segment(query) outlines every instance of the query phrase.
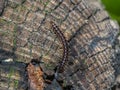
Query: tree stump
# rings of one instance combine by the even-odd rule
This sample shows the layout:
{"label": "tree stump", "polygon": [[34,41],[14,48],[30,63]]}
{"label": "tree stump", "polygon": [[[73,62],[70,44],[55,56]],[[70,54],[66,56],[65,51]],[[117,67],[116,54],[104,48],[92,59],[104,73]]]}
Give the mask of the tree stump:
{"label": "tree stump", "polygon": [[[115,61],[111,58],[114,53],[113,45],[119,31],[118,24],[111,20],[108,14],[103,8],[99,2],[90,0],[7,0],[6,6],[2,2],[5,0],[0,0],[0,15],[1,13],[0,20],[0,54],[1,58],[0,69],[0,89],[5,90],[7,89],[12,90],[16,89],[19,90],[26,90],[27,84],[25,78],[25,72],[26,64],[31,62],[31,59],[38,59],[40,63],[39,64],[44,72],[47,76],[51,76],[55,74],[55,67],[59,65],[62,60],[63,53],[64,49],[61,41],[57,35],[55,34],[50,26],[50,21],[55,22],[60,29],[64,36],[68,44],[68,60],[65,64],[65,71],[59,75],[59,79],[63,82],[61,83],[54,80],[50,84],[46,84],[45,90],[53,90],[55,83],[60,89],[67,90],[105,90],[109,89],[114,85],[115,77],[115,70],[113,66]],[[7,61],[5,60],[12,57],[13,61]],[[44,78],[46,79],[46,75]]]}

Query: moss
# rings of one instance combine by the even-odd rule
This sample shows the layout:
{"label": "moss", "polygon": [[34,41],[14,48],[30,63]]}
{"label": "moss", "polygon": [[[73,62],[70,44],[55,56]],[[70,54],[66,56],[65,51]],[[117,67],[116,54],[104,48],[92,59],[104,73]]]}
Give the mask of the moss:
{"label": "moss", "polygon": [[14,27],[13,38],[14,38],[13,41],[13,46],[16,47],[17,41],[16,36],[17,38],[17,33],[16,35],[17,31],[17,27],[16,23]]}
{"label": "moss", "polygon": [[39,2],[43,4],[45,2],[43,0],[39,0],[41,1]]}
{"label": "moss", "polygon": [[14,70],[11,66],[10,68],[9,72],[10,71],[8,75],[9,81],[14,73]]}
{"label": "moss", "polygon": [[5,24],[10,24],[11,22],[6,20],[2,18],[0,18],[0,26],[4,25]]}
{"label": "moss", "polygon": [[6,23],[6,20],[1,18],[0,19],[0,23]]}
{"label": "moss", "polygon": [[18,86],[18,80],[15,80],[14,83],[14,87],[17,88]]}
{"label": "moss", "polygon": [[66,80],[63,80],[63,86],[66,87],[67,85],[67,84]]}
{"label": "moss", "polygon": [[49,63],[45,63],[46,70],[47,69],[52,70],[56,67],[53,67],[53,65]]}
{"label": "moss", "polygon": [[118,36],[120,36],[120,32],[119,31]]}
{"label": "moss", "polygon": [[20,5],[14,2],[9,2],[9,6],[14,9],[18,7]]}
{"label": "moss", "polygon": [[25,3],[26,0],[22,0],[21,4]]}
{"label": "moss", "polygon": [[53,11],[51,10],[44,10],[45,14],[47,15],[51,13]]}
{"label": "moss", "polygon": [[29,47],[30,53],[30,57],[32,57],[32,51],[33,45],[31,43]]}
{"label": "moss", "polygon": [[50,0],[48,0],[48,1],[44,3],[45,7],[49,4]]}

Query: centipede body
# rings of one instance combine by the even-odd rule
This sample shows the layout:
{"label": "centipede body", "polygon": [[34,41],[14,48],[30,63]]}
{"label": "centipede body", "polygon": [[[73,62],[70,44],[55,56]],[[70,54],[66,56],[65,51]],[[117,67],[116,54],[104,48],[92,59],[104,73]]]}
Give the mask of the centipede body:
{"label": "centipede body", "polygon": [[54,32],[58,37],[60,39],[63,46],[63,55],[62,60],[59,65],[58,67],[58,71],[61,72],[65,71],[64,70],[64,67],[66,63],[68,60],[68,44],[66,39],[62,32],[56,24],[52,21],[50,22],[51,24],[52,29]]}

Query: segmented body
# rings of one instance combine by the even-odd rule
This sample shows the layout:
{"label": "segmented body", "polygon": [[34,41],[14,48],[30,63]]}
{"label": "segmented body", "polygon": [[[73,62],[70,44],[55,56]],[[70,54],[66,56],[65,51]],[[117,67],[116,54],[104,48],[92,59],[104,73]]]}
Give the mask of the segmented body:
{"label": "segmented body", "polygon": [[64,64],[65,66],[67,59],[68,61],[68,45],[67,41],[65,37],[57,25],[52,21],[50,22],[51,24],[51,26],[54,32],[58,37],[61,41],[63,46],[63,55],[62,60],[59,66],[58,65],[58,70],[59,72],[63,72],[64,70]]}

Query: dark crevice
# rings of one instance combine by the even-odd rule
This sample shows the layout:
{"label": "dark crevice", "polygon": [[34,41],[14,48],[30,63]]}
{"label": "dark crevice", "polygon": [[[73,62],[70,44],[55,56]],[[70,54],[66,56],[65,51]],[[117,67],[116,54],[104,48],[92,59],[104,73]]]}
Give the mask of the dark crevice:
{"label": "dark crevice", "polygon": [[79,68],[77,69],[72,73],[69,75],[70,77],[77,73],[80,69]]}
{"label": "dark crevice", "polygon": [[21,4],[24,4],[26,1],[27,0],[22,0]]}
{"label": "dark crevice", "polygon": [[73,86],[72,85],[68,85],[64,87],[63,86],[63,90],[73,90]]}
{"label": "dark crevice", "polygon": [[111,90],[116,90],[116,86],[117,87],[115,84],[112,88],[111,86]]}
{"label": "dark crevice", "polygon": [[100,9],[96,9],[95,11],[90,14],[87,18],[88,20],[93,16],[99,11],[100,11]]}
{"label": "dark crevice", "polygon": [[52,8],[52,11],[56,10],[63,2],[63,0],[61,0],[54,8],[53,10]]}
{"label": "dark crevice", "polygon": [[101,10],[97,8],[93,13],[93,15],[96,15],[98,11],[99,12]]}
{"label": "dark crevice", "polygon": [[105,50],[109,48],[110,47],[106,47],[104,50],[96,52],[96,53],[89,56],[88,57],[90,58],[95,56],[105,51],[107,51]]}
{"label": "dark crevice", "polygon": [[40,26],[38,28],[38,32],[41,28],[41,27],[44,23],[46,19],[46,14],[45,16],[41,22],[40,21]]}
{"label": "dark crevice", "polygon": [[67,63],[71,66],[75,64],[71,61]]}
{"label": "dark crevice", "polygon": [[0,15],[1,17],[4,11],[5,6],[6,8],[7,2],[9,0],[1,0],[0,3]]}
{"label": "dark crevice", "polygon": [[78,29],[71,37],[68,41],[69,44],[72,40],[73,39],[78,35],[83,28],[83,27],[87,25],[85,22],[81,27],[78,28]]}
{"label": "dark crevice", "polygon": [[[88,18],[89,19],[93,16],[95,16],[98,12],[102,11],[100,9],[96,9]],[[100,23],[110,19],[110,17],[108,16],[106,17],[100,21],[96,21],[96,23]]]}
{"label": "dark crevice", "polygon": [[70,9],[67,14],[63,20],[60,22],[64,22],[67,18],[71,12],[75,10],[81,2],[80,0],[77,4],[74,4],[74,6],[71,11]]}
{"label": "dark crevice", "polygon": [[110,17],[107,17],[105,18],[100,21],[96,21],[96,23],[100,23],[110,19]]}
{"label": "dark crevice", "polygon": [[[7,51],[6,51],[2,49],[0,49],[0,59],[3,60],[10,58],[13,58],[14,57],[14,53]],[[2,62],[1,60],[0,62]]]}
{"label": "dark crevice", "polygon": [[77,3],[73,2],[76,0],[70,0],[71,4],[76,5],[77,5],[81,2],[83,1],[81,0]]}
{"label": "dark crevice", "polygon": [[86,66],[80,66],[79,68],[74,71],[74,72],[69,75],[70,77],[77,73],[79,71],[80,71],[79,74],[80,72],[82,76],[87,68]]}
{"label": "dark crevice", "polygon": [[56,77],[53,75],[49,75],[45,74],[44,79],[47,80],[54,81],[52,80]]}

